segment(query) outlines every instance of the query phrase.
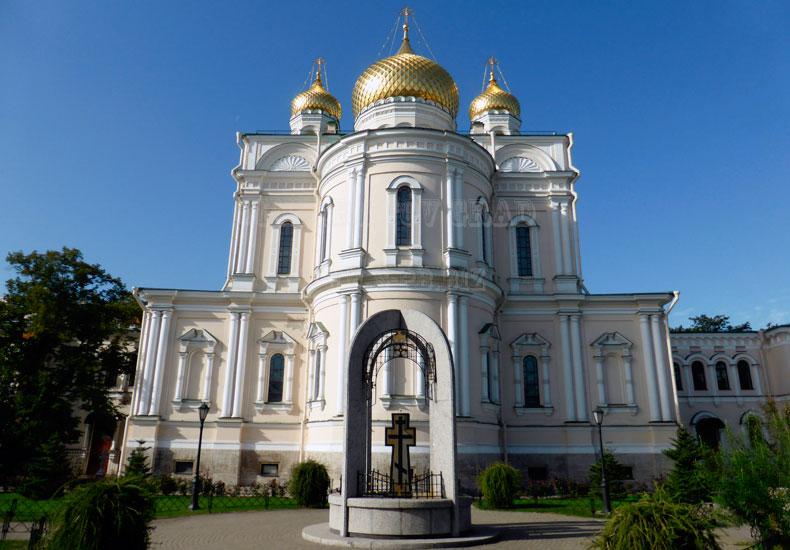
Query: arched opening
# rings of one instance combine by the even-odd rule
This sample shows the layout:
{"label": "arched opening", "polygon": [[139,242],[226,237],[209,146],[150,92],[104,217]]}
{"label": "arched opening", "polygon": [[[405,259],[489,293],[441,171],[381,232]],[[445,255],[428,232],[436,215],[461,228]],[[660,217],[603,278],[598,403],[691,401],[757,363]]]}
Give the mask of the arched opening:
{"label": "arched opening", "polygon": [[527,355],[523,361],[524,395],[524,407],[541,407],[540,398],[538,364],[537,359],[531,355]]}
{"label": "arched opening", "polygon": [[411,188],[405,185],[398,189],[397,193],[396,236],[396,245],[401,246],[408,246],[412,244],[412,195]]}
{"label": "arched opening", "polygon": [[90,442],[88,451],[87,464],[85,474],[89,476],[102,477],[107,474],[109,462],[110,452],[112,450],[113,438],[116,428],[116,420],[108,415],[92,413],[85,418],[86,430],[90,429]]}
{"label": "arched opening", "polygon": [[515,227],[516,237],[517,273],[519,277],[531,277],[533,274],[531,252],[530,237],[529,233],[530,229],[528,225],[522,224]]}
{"label": "arched opening", "polygon": [[284,222],[281,227],[278,260],[278,267],[277,271],[278,275],[286,275],[290,274],[291,270],[293,239],[293,224],[290,222]]}
{"label": "arched opening", "polygon": [[696,426],[696,433],[701,442],[714,449],[720,445],[721,441],[721,434],[724,428],[723,422],[717,418],[707,417],[697,421]]}

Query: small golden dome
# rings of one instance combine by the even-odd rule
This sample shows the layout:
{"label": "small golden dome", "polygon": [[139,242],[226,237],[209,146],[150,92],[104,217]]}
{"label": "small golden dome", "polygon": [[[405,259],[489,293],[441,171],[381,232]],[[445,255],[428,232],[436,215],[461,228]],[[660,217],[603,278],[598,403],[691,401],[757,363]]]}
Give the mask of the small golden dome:
{"label": "small golden dome", "polygon": [[499,87],[492,69],[488,87],[485,91],[475,98],[470,105],[469,112],[469,118],[472,120],[484,112],[491,110],[505,110],[509,111],[516,117],[520,117],[520,105],[518,100],[512,95]]}
{"label": "small golden dome", "polygon": [[324,89],[320,71],[318,71],[313,86],[308,90],[296,96],[291,103],[291,112],[292,116],[304,110],[311,109],[322,110],[334,117],[339,121],[342,113],[341,107],[337,99]]}
{"label": "small golden dome", "polygon": [[[415,54],[410,45],[407,34],[404,34],[403,43],[395,55],[378,61],[365,70],[356,82],[352,96],[352,111],[355,117],[364,108],[381,99],[402,96],[411,96],[433,101],[449,109],[454,117],[458,114],[459,96],[456,84],[446,70],[432,60]],[[404,30],[408,31],[408,26],[404,26]]]}

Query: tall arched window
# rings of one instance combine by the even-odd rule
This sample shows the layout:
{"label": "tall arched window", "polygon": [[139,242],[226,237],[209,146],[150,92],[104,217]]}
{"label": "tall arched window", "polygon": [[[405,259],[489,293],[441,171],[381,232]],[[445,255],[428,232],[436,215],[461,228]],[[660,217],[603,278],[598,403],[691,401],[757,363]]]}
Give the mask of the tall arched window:
{"label": "tall arched window", "polygon": [[267,403],[280,403],[283,399],[284,373],[284,359],[283,355],[278,353],[272,356],[269,366],[269,374],[267,398]]}
{"label": "tall arched window", "polygon": [[291,268],[293,241],[293,226],[291,222],[286,222],[281,225],[279,248],[278,263],[277,273],[280,275],[287,275],[291,273]]}
{"label": "tall arched window", "polygon": [[535,357],[530,355],[525,357],[523,360],[524,396],[524,407],[540,407],[539,381],[538,368],[538,363]]}
{"label": "tall arched window", "polygon": [[692,374],[694,389],[696,391],[702,391],[707,390],[706,380],[705,376],[704,367],[703,363],[699,361],[694,361],[692,364]]}
{"label": "tall arched window", "polygon": [[533,274],[530,243],[529,228],[527,225],[520,225],[516,227],[516,247],[518,270],[518,275],[521,277],[531,277]]}
{"label": "tall arched window", "polygon": [[397,196],[396,231],[396,245],[405,245],[407,246],[412,244],[412,236],[411,232],[412,224],[412,193],[410,187],[404,185],[398,189]]}
{"label": "tall arched window", "polygon": [[727,371],[727,367],[725,363],[721,361],[716,363],[715,369],[716,373],[717,385],[718,389],[723,391],[730,390],[730,386]]}
{"label": "tall arched window", "polygon": [[738,375],[739,379],[739,383],[741,390],[754,390],[750,369],[751,371],[750,366],[748,362],[744,360],[740,360],[737,365]]}
{"label": "tall arched window", "polygon": [[328,251],[328,207],[325,207],[321,214],[321,239],[320,248],[320,261],[323,261],[327,259]]}
{"label": "tall arched window", "polygon": [[677,363],[673,363],[674,375],[675,379],[676,391],[683,391],[683,387],[681,377],[681,371],[680,367]]}

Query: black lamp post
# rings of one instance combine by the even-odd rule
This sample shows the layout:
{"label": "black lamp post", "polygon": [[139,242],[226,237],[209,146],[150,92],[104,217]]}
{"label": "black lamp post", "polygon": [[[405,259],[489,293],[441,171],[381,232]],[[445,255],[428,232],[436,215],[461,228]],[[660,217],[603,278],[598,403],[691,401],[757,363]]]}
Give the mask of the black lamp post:
{"label": "black lamp post", "polygon": [[198,498],[200,490],[199,470],[202,442],[203,429],[205,420],[209,411],[209,407],[207,403],[203,402],[198,409],[200,424],[199,438],[196,463],[195,466],[192,491],[192,501],[189,507],[190,510],[196,510],[200,509],[198,502]]}
{"label": "black lamp post", "polygon": [[604,454],[604,450],[602,436],[602,424],[605,411],[600,408],[596,408],[592,413],[599,432],[600,453],[601,459],[601,487],[603,507],[603,512],[607,514],[611,512],[608,484],[606,476]]}

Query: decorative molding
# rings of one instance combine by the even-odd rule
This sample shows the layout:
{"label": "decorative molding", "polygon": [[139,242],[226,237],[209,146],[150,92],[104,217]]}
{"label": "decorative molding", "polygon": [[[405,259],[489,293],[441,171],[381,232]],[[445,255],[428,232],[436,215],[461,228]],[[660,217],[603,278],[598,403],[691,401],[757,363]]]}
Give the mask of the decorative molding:
{"label": "decorative molding", "polygon": [[532,159],[527,157],[520,156],[508,159],[501,163],[500,168],[500,172],[540,172],[542,171],[539,165]]}
{"label": "decorative molding", "polygon": [[271,166],[269,171],[279,171],[300,172],[309,171],[311,167],[308,161],[304,157],[297,155],[286,155],[276,160]]}

